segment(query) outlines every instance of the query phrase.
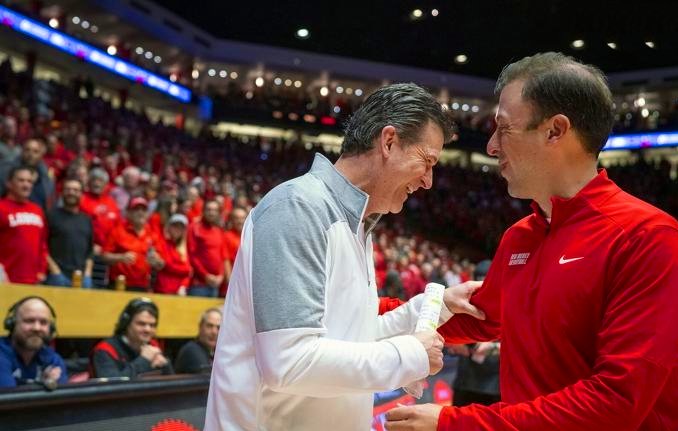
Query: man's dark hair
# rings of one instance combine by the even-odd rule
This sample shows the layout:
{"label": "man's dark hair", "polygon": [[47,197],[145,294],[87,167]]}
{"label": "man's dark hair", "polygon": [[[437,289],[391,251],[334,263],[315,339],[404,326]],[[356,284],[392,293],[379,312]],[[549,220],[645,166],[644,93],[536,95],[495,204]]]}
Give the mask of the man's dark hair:
{"label": "man's dark hair", "polygon": [[581,138],[587,152],[597,156],[604,146],[611,131],[614,120],[612,96],[603,73],[595,66],[584,64],[571,57],[555,52],[545,52],[524,58],[505,67],[498,78],[494,93],[499,94],[505,86],[514,81],[525,80],[521,98],[531,103],[534,113],[528,129],[535,128],[546,119],[558,114],[567,116],[573,128]]}
{"label": "man's dark hair", "polygon": [[84,185],[82,181],[79,178],[75,177],[67,177],[63,182],[64,186],[66,182],[74,182],[78,183],[83,191],[84,191]]}
{"label": "man's dark hair", "polygon": [[142,312],[146,311],[152,315],[156,320],[156,324],[159,319],[159,311],[157,305],[151,300],[148,298],[142,297],[133,299],[128,303],[123,311],[120,315],[115,327],[114,332],[115,335],[123,335],[134,318],[134,317]]}
{"label": "man's dark hair", "polygon": [[8,181],[9,181],[13,180],[17,173],[23,171],[27,171],[34,175],[37,173],[36,169],[31,166],[25,165],[18,165],[11,168],[8,173],[7,180]]}
{"label": "man's dark hair", "polygon": [[370,151],[374,146],[374,141],[380,134],[383,128],[389,125],[393,126],[404,145],[415,143],[422,129],[430,121],[442,129],[444,137],[444,143],[450,141],[452,134],[452,126],[450,118],[442,106],[429,92],[413,83],[402,83],[381,87],[369,96],[355,113],[351,117],[347,123],[344,131],[345,135],[342,144],[342,154],[351,155],[357,155]]}

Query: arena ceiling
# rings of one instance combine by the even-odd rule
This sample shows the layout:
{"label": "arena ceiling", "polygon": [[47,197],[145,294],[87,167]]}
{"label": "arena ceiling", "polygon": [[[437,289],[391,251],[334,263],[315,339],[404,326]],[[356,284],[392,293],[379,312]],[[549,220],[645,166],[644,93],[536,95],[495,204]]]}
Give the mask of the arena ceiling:
{"label": "arena ceiling", "polygon": [[[595,64],[607,72],[616,72],[678,65],[678,1],[529,0],[415,1],[377,0],[317,2],[297,0],[237,2],[206,2],[199,6],[186,0],[155,0],[155,2],[218,37],[296,49],[494,78],[506,63],[540,51],[557,50]],[[309,38],[299,38],[296,33],[301,27],[308,30]],[[454,59],[461,54],[468,58],[462,65]],[[574,48],[573,41],[583,41],[583,48]]]}

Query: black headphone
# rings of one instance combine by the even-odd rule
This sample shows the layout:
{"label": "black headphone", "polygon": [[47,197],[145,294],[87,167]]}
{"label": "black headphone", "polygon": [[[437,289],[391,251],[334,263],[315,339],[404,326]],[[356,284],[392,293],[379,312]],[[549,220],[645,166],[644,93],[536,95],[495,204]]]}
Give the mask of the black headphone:
{"label": "black headphone", "polygon": [[32,299],[37,299],[44,303],[50,311],[52,318],[49,327],[49,335],[46,341],[47,343],[55,336],[57,331],[56,324],[56,314],[54,308],[43,298],[39,296],[28,296],[23,298],[14,304],[9,308],[4,321],[4,328],[8,331],[10,336],[11,336],[16,325],[16,317],[17,311],[23,304]]}
{"label": "black headphone", "polygon": [[147,311],[157,319],[159,318],[159,311],[157,305],[149,298],[143,297],[133,299],[128,303],[119,317],[114,330],[115,335],[123,335],[135,315],[143,311]]}

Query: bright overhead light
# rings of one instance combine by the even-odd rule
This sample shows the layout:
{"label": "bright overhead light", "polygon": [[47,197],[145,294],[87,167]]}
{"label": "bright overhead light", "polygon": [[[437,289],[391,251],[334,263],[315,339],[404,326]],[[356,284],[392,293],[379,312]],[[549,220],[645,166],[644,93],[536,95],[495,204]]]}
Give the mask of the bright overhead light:
{"label": "bright overhead light", "polygon": [[233,79],[237,79],[238,77],[238,73],[234,71],[230,73],[230,78]]}
{"label": "bright overhead light", "polygon": [[158,64],[161,63],[162,59],[160,56],[155,56],[154,58],[154,62]]}
{"label": "bright overhead light", "polygon": [[422,17],[423,13],[421,9],[414,9],[411,14],[414,19],[417,19]]}
{"label": "bright overhead light", "polygon": [[300,80],[296,80],[295,82],[294,80],[294,87],[296,88],[300,88],[302,86],[302,82]]}
{"label": "bright overhead light", "polygon": [[198,79],[200,75],[200,74],[199,70],[195,69],[193,69],[192,74],[192,78],[194,79]]}
{"label": "bright overhead light", "polygon": [[323,96],[323,97],[328,95],[329,93],[328,87],[324,86],[320,88],[320,95]]}
{"label": "bright overhead light", "polygon": [[277,76],[274,80],[274,84],[277,86],[278,86],[282,84],[282,79],[278,77]]}
{"label": "bright overhead light", "polygon": [[646,101],[644,97],[639,97],[635,102],[634,104],[639,107],[642,107],[646,105]]}
{"label": "bright overhead light", "polygon": [[479,106],[475,105],[473,105],[471,109],[471,111],[475,113],[479,112]]}
{"label": "bright overhead light", "polygon": [[80,19],[78,16],[74,16],[72,19],[72,23],[77,25],[78,24],[79,24],[81,20]]}
{"label": "bright overhead light", "polygon": [[339,114],[341,112],[341,108],[338,106],[334,106],[333,111],[334,113]]}
{"label": "bright overhead light", "polygon": [[145,58],[150,60],[153,56],[153,53],[151,51],[147,51],[144,55]]}
{"label": "bright overhead light", "polygon": [[107,48],[107,53],[110,55],[116,55],[117,51],[117,48],[113,45],[109,45]]}
{"label": "bright overhead light", "polygon": [[255,79],[255,85],[258,87],[262,87],[264,84],[264,79],[261,77],[259,77]]}
{"label": "bright overhead light", "polygon": [[453,110],[458,110],[460,108],[460,104],[457,102],[453,102],[451,106]]}
{"label": "bright overhead light", "polygon": [[616,50],[618,46],[617,45],[615,42],[609,42],[608,41],[607,46],[610,48],[614,50]]}
{"label": "bright overhead light", "polygon": [[433,9],[432,8],[431,15],[435,17],[439,15],[439,13],[438,9]]}
{"label": "bright overhead light", "polygon": [[88,29],[90,27],[90,23],[89,22],[85,20],[86,21],[82,21],[81,25],[84,29]]}
{"label": "bright overhead light", "polygon": [[97,33],[99,29],[98,28],[96,25],[92,25],[94,26],[91,26],[90,31],[93,33]]}
{"label": "bright overhead light", "polygon": [[177,75],[175,73],[171,73],[169,77],[170,81],[175,82],[176,82],[177,78]]}
{"label": "bright overhead light", "polygon": [[208,75],[212,77],[216,75],[216,70],[212,68],[211,67],[208,71]]}
{"label": "bright overhead light", "polygon": [[219,72],[219,76],[222,78],[226,78],[228,73],[227,72],[226,70],[222,70]]}
{"label": "bright overhead light", "polygon": [[643,118],[647,118],[649,115],[649,110],[647,108],[643,108],[641,112],[641,114]]}
{"label": "bright overhead light", "polygon": [[468,62],[468,58],[467,55],[463,54],[458,54],[454,59],[454,61],[458,64],[464,64]]}
{"label": "bright overhead light", "polygon": [[652,41],[646,41],[645,44],[647,47],[654,49],[656,46],[654,42]]}
{"label": "bright overhead light", "polygon": [[310,33],[308,29],[304,28],[299,28],[296,33],[297,37],[303,39],[307,39],[309,36],[310,38]]}
{"label": "bright overhead light", "polygon": [[352,95],[353,93],[353,89],[349,87],[348,86],[345,90],[346,94],[348,95]]}
{"label": "bright overhead light", "polygon": [[136,54],[141,55],[144,53],[144,49],[140,46],[138,46],[137,48],[136,46],[135,52]]}
{"label": "bright overhead light", "polygon": [[468,104],[463,104],[461,107],[462,111],[466,112],[467,111],[468,111],[470,107],[469,106]]}
{"label": "bright overhead light", "polygon": [[58,28],[59,24],[59,23],[58,19],[54,18],[51,18],[49,21],[49,26],[53,28]]}
{"label": "bright overhead light", "polygon": [[585,44],[584,40],[578,39],[576,40],[574,40],[571,44],[572,47],[576,49],[582,49],[585,45]]}
{"label": "bright overhead light", "polygon": [[361,89],[356,89],[355,91],[355,95],[358,96],[362,96],[363,94],[363,90]]}
{"label": "bright overhead light", "polygon": [[345,89],[341,86],[337,86],[335,90],[337,94],[342,94],[344,90]]}
{"label": "bright overhead light", "polygon": [[288,87],[292,85],[292,83],[293,83],[291,79],[286,79],[284,82],[285,86],[289,86]]}

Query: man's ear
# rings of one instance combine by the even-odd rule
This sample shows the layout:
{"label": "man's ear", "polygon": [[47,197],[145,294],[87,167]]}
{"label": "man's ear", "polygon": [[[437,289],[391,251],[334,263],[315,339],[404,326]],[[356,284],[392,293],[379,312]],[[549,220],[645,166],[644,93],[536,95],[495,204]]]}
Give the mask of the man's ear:
{"label": "man's ear", "polygon": [[378,136],[376,145],[378,146],[380,152],[384,158],[390,157],[393,148],[393,144],[397,143],[398,138],[395,127],[388,125],[381,130],[380,136]]}
{"label": "man's ear", "polygon": [[551,143],[556,143],[571,129],[571,125],[570,121],[568,117],[562,114],[556,114],[548,120],[547,136],[547,140]]}

